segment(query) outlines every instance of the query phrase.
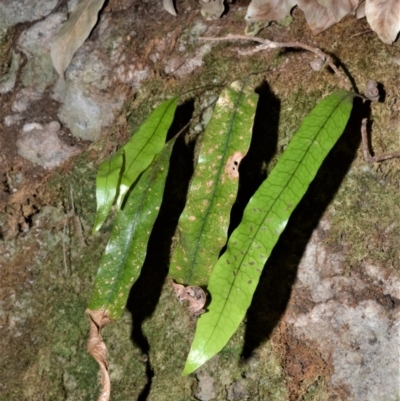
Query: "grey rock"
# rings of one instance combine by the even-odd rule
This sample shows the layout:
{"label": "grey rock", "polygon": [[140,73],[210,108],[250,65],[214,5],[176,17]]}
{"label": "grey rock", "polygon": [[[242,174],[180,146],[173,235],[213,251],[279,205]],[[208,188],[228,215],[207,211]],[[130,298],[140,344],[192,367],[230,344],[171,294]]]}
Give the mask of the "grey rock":
{"label": "grey rock", "polygon": [[[357,294],[368,294],[366,281],[361,276],[355,273],[350,276],[344,274],[345,270],[344,258],[341,254],[328,251],[319,238],[316,229],[299,266],[298,279],[295,291],[303,289],[310,293],[314,306],[306,313],[288,312],[287,322],[293,326],[295,335],[302,341],[318,344],[318,348],[325,360],[332,360],[333,372],[330,385],[334,387],[343,387],[350,390],[348,401],[376,401],[380,400],[397,401],[399,396],[400,318],[399,308],[388,310],[373,298],[365,300],[365,296]],[[394,298],[399,295],[399,285],[400,281],[395,272],[375,266],[366,266],[365,270],[374,282],[381,283],[382,292]]]}
{"label": "grey rock", "polygon": [[22,33],[18,41],[18,47],[24,54],[28,60],[22,71],[22,81],[24,86],[35,87],[35,89],[43,91],[49,86],[56,82],[57,76],[51,60],[50,52],[52,40],[62,24],[66,19],[65,15],[61,13],[56,13],[51,15],[46,19],[35,24],[30,28]]}
{"label": "grey rock", "polygon": [[25,124],[18,138],[17,143],[18,154],[35,164],[42,166],[47,169],[54,168],[62,164],[71,157],[79,152],[79,150],[66,144],[57,136],[60,129],[60,125],[57,121],[53,121],[48,124],[44,125],[36,123]]}
{"label": "grey rock", "polygon": [[14,87],[16,82],[16,78],[19,66],[21,56],[13,51],[11,64],[10,68],[7,73],[1,76],[0,77],[0,94],[4,94],[11,91]]}
{"label": "grey rock", "polygon": [[34,21],[44,17],[50,13],[54,9],[58,2],[58,0],[21,0],[17,1],[11,0],[3,0],[0,4],[0,27],[9,27],[23,22]]}
{"label": "grey rock", "polygon": [[32,102],[39,100],[42,96],[42,92],[39,90],[32,88],[23,88],[22,90],[17,93],[14,101],[11,108],[13,112],[19,113],[25,111],[30,106]]}
{"label": "grey rock", "polygon": [[4,122],[5,126],[9,127],[14,124],[17,123],[23,119],[23,117],[19,114],[15,114],[13,115],[9,115],[4,118]]}
{"label": "grey rock", "polygon": [[[124,99],[124,94],[118,97],[112,96],[110,88],[114,88],[116,83],[120,82],[114,63],[120,65],[121,61],[119,57],[123,51],[119,48],[121,40],[117,37],[110,38],[110,31],[112,27],[108,28],[108,19],[104,18],[100,23],[98,28],[101,35],[100,46],[94,48],[93,43],[86,43],[78,50],[65,74],[65,80],[59,79],[53,89],[52,97],[62,104],[57,117],[68,127],[73,135],[81,139],[93,141],[99,138],[102,128],[109,126],[122,106]],[[105,56],[105,49],[115,48],[118,55]]]}
{"label": "grey rock", "polygon": [[196,394],[196,398],[201,401],[208,401],[213,399],[217,396],[216,395],[214,387],[215,383],[215,378],[211,377],[209,373],[203,370],[200,370],[196,375],[198,382],[198,390]]}
{"label": "grey rock", "polygon": [[60,119],[70,130],[73,135],[84,140],[95,140],[100,136],[102,125],[102,113],[98,104],[90,97],[84,95],[82,89],[77,85],[70,84],[65,89],[63,101],[63,104],[58,115]]}
{"label": "grey rock", "polygon": [[51,44],[54,37],[60,28],[62,23],[66,21],[66,16],[62,13],[50,14],[46,19],[35,24],[21,34],[18,41],[18,48],[29,58],[45,53],[49,53],[51,48]]}
{"label": "grey rock", "polygon": [[186,55],[183,57],[175,57],[168,60],[164,68],[165,74],[172,74],[178,78],[182,78],[193,72],[197,68],[202,66],[204,56],[210,52],[213,47],[209,44],[205,44],[196,50],[192,57],[188,58]]}
{"label": "grey rock", "polygon": [[247,392],[246,385],[246,381],[244,380],[239,380],[239,381],[232,383],[227,389],[227,400],[230,401],[240,401],[245,400],[249,398]]}

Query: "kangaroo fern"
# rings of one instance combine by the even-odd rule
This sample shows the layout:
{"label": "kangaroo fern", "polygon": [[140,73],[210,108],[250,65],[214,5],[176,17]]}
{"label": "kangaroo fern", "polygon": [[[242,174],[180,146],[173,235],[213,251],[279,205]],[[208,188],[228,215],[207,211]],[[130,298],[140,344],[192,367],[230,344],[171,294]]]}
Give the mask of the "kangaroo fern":
{"label": "kangaroo fern", "polygon": [[211,302],[206,313],[199,318],[193,343],[183,373],[188,374],[194,371],[222,349],[237,329],[250,304],[264,265],[286,225],[291,214],[304,195],[322,163],[342,133],[350,116],[354,94],[346,91],[340,91],[330,95],[317,105],[305,119],[270,175],[251,199],[245,210],[242,221],[229,239],[226,251],[216,264],[209,279],[208,290],[211,295]]}
{"label": "kangaroo fern", "polygon": [[203,286],[207,285],[212,266],[217,262],[220,250],[226,244],[231,208],[235,200],[238,186],[238,172],[240,160],[244,157],[249,147],[253,122],[258,96],[251,90],[244,88],[245,83],[235,82],[222,92],[215,107],[212,118],[208,124],[204,135],[194,177],[191,184],[185,208],[180,218],[177,231],[178,242],[171,260],[169,276],[183,284],[198,286]]}

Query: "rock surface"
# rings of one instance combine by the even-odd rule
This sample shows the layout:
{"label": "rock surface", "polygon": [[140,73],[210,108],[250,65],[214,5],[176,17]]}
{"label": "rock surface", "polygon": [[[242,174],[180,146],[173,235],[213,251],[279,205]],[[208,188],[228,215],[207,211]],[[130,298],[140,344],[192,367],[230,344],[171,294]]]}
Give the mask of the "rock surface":
{"label": "rock surface", "polygon": [[[59,1],[9,0],[0,2],[0,27],[8,30],[0,49],[0,89],[2,106],[0,110],[0,256],[0,325],[2,348],[0,391],[8,401],[96,400],[99,368],[85,350],[88,326],[84,313],[98,266],[111,228],[107,226],[103,233],[91,234],[95,211],[95,178],[97,165],[123,144],[157,104],[168,97],[182,94],[182,104],[193,102],[204,108],[217,98],[222,86],[255,72],[260,102],[255,128],[262,132],[260,169],[269,170],[311,108],[326,95],[339,87],[337,78],[323,68],[317,72],[308,67],[314,56],[306,52],[262,52],[244,57],[237,52],[254,46],[244,42],[205,43],[199,36],[223,36],[228,33],[243,33],[244,10],[240,4],[231,4],[229,12],[217,21],[205,21],[187,2],[175,19],[163,11],[161,1],[110,0],[101,12],[99,22],[75,55],[62,80],[51,67],[50,42],[78,1],[69,1],[51,14]],[[135,287],[126,313],[121,321],[103,331],[109,348],[110,370],[114,399],[184,400],[363,401],[399,400],[400,272],[399,179],[400,164],[396,161],[366,166],[353,141],[360,133],[358,124],[352,130],[352,140],[338,145],[343,151],[333,170],[340,170],[346,156],[351,159],[333,194],[321,188],[326,215],[298,253],[288,251],[291,241],[278,245],[279,263],[265,268],[263,281],[276,277],[270,286],[261,287],[261,303],[256,298],[245,321],[223,351],[192,376],[180,377],[196,324],[174,298],[171,287],[154,281],[160,276],[152,271]],[[397,150],[400,121],[398,90],[400,86],[399,66],[391,62],[398,52],[398,45],[384,46],[374,35],[360,35],[367,27],[351,18],[316,37],[311,35],[302,15],[298,14],[290,27],[271,26],[264,35],[277,41],[300,41],[320,47],[338,57],[360,87],[371,77],[385,86],[386,101],[372,106],[372,140],[374,151]],[[211,116],[210,107],[193,124],[194,133],[200,133]],[[153,254],[152,268],[165,267],[159,242]],[[313,202],[307,210],[304,225],[318,214]],[[302,238],[303,225],[290,229],[295,239]],[[251,342],[252,333],[260,336],[259,341]]]}
{"label": "rock surface", "polygon": [[58,167],[72,156],[78,154],[79,150],[66,144],[60,139],[58,135],[60,131],[60,125],[57,121],[53,121],[48,124],[43,125],[36,123],[25,124],[18,138],[17,143],[18,152],[21,156],[35,164],[39,165],[47,169]]}
{"label": "rock surface", "polygon": [[[286,321],[293,326],[293,331],[300,341],[310,341],[317,345],[322,356],[334,366],[330,384],[334,387],[348,389],[348,400],[358,400],[373,401],[381,399],[393,401],[398,400],[399,390],[400,308],[399,288],[400,280],[396,272],[366,264],[361,267],[360,273],[346,277],[346,262],[342,254],[328,251],[321,241],[318,228],[314,233],[299,266],[298,273],[298,280],[294,289],[294,303],[297,294],[306,292],[310,294],[313,305],[307,313],[296,313],[289,308]],[[365,275],[369,276],[375,288],[375,294],[381,293],[381,298],[369,298],[368,293],[372,288],[365,279]],[[321,226],[330,227],[327,223],[322,221]],[[391,307],[397,303],[397,307]]]}

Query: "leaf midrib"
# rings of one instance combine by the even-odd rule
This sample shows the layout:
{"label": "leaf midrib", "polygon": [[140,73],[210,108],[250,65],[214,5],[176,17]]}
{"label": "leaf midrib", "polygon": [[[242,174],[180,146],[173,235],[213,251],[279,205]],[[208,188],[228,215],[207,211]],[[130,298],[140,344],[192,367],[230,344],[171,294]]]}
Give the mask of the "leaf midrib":
{"label": "leaf midrib", "polygon": [[[127,174],[131,168],[134,163],[135,163],[146,147],[151,141],[161,125],[166,114],[173,103],[172,100],[174,99],[171,99],[171,103],[167,106],[162,115],[157,123],[156,127],[152,129],[152,134],[148,139],[137,152],[136,156],[132,159],[132,161],[128,167],[125,170],[122,175],[123,177],[124,178],[129,180]],[[155,156],[154,154],[153,158],[153,160]],[[132,138],[134,138],[134,134]]]}
{"label": "leaf midrib", "polygon": [[213,204],[215,203],[216,197],[215,195],[219,186],[221,182],[221,176],[222,169],[226,162],[226,158],[229,142],[231,138],[233,131],[233,127],[238,110],[238,106],[241,100],[244,95],[244,88],[247,83],[243,83],[238,96],[235,103],[234,108],[234,112],[230,120],[227,137],[225,143],[223,155],[219,164],[218,170],[216,176],[216,184],[212,192],[212,200],[206,209],[205,218],[203,219],[200,231],[200,235],[198,237],[196,245],[191,262],[187,283],[190,284],[196,267],[196,260],[197,260],[200,247],[200,238],[202,237],[209,214],[210,215]]}
{"label": "leaf midrib", "polygon": [[[125,267],[128,256],[128,251],[131,245],[132,239],[137,227],[140,222],[140,215],[143,207],[147,198],[147,191],[151,186],[159,172],[156,167],[150,179],[148,184],[145,189],[142,193],[140,203],[135,212],[132,227],[129,233],[129,241],[128,245],[125,250],[120,269],[119,268],[116,277],[116,279],[111,286],[112,290],[108,299],[106,309],[112,303],[113,295],[117,287]],[[165,151],[163,156],[157,164],[157,167],[161,165],[168,153],[169,152]]]}
{"label": "leaf midrib", "polygon": [[[307,152],[304,152],[303,156],[295,171],[290,178],[288,182],[282,189],[269,209],[268,213],[265,214],[263,221],[265,220],[271,211],[278,200],[279,200],[282,193],[289,185],[298,170],[302,164],[306,155],[308,154],[308,151],[313,144],[320,133],[324,129],[330,118],[337,110],[341,105],[345,98],[349,96],[349,92],[346,92],[342,99],[339,101],[332,112],[328,114],[330,116],[326,120],[322,127],[320,128],[307,148]],[[228,295],[223,302],[223,306],[211,333],[208,340],[205,343],[203,348],[204,350],[212,339],[216,330],[219,325],[222,315],[222,311],[225,310],[227,304],[231,297],[231,294],[238,276],[238,274],[236,274],[232,283],[229,290]],[[242,264],[249,251],[250,248],[261,228],[262,224],[261,223],[255,231],[247,248],[242,256],[240,263],[238,266],[238,272],[242,269]],[[268,260],[270,255],[269,253],[266,260]],[[280,233],[278,237],[279,239]],[[229,241],[228,244],[229,247]]]}

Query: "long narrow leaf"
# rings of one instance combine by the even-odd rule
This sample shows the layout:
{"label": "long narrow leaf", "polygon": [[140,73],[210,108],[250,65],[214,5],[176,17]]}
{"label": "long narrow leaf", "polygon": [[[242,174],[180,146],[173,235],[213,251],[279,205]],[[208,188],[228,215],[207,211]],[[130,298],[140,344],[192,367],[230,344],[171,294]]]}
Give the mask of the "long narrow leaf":
{"label": "long narrow leaf", "polygon": [[[96,181],[96,188],[97,210],[94,228],[95,232],[101,227],[108,215],[112,205],[115,201],[120,208],[128,191],[136,181],[141,173],[147,169],[157,154],[163,149],[168,131],[172,122],[177,105],[177,97],[165,101],[159,105],[145,121],[124,147],[115,155],[109,160],[104,161],[99,168]],[[120,171],[117,170],[120,165]]]}
{"label": "long narrow leaf", "polygon": [[208,313],[203,314],[198,321],[194,340],[183,373],[188,374],[195,370],[223,348],[240,324],[250,304],[264,265],[285,227],[292,212],[302,198],[317,172],[321,164],[344,130],[351,112],[354,94],[344,91],[339,91],[329,96],[316,106],[304,120],[299,130],[295,135],[277,164],[267,179],[251,199],[245,210],[242,222],[230,237],[227,250],[214,267],[209,282],[208,290],[212,294]]}
{"label": "long narrow leaf", "polygon": [[93,231],[98,231],[101,226],[107,217],[117,194],[117,187],[120,179],[120,175],[123,168],[123,151],[120,151],[111,158],[100,164],[96,178],[96,191],[97,211]]}
{"label": "long narrow leaf", "polygon": [[177,105],[177,97],[165,101],[155,109],[149,118],[145,121],[127,144],[122,148],[125,152],[125,167],[121,177],[121,181],[116,205],[121,206],[124,200],[125,195],[139,176],[150,164],[156,155],[163,149],[168,131],[172,123]]}
{"label": "long narrow leaf", "polygon": [[174,141],[170,141],[165,147],[163,151],[157,155],[150,167],[144,172],[133,189],[128,196],[124,209],[119,211],[115,220],[114,226],[97,274],[92,295],[88,306],[91,311],[104,311],[110,319],[114,320],[119,318],[125,306],[131,286],[139,276],[146,254],[148,240],[162,200],[165,182],[168,171],[169,161]]}
{"label": "long narrow leaf", "polygon": [[190,189],[186,206],[180,218],[178,226],[178,242],[173,255],[169,273],[171,277],[182,284],[200,286],[207,284],[212,267],[216,262],[221,249],[226,243],[231,208],[235,200],[238,186],[238,170],[240,161],[246,153],[250,144],[252,127],[258,95],[248,90],[244,91],[244,85],[238,81],[223,91],[216,105],[213,116],[206,129],[195,173]]}

